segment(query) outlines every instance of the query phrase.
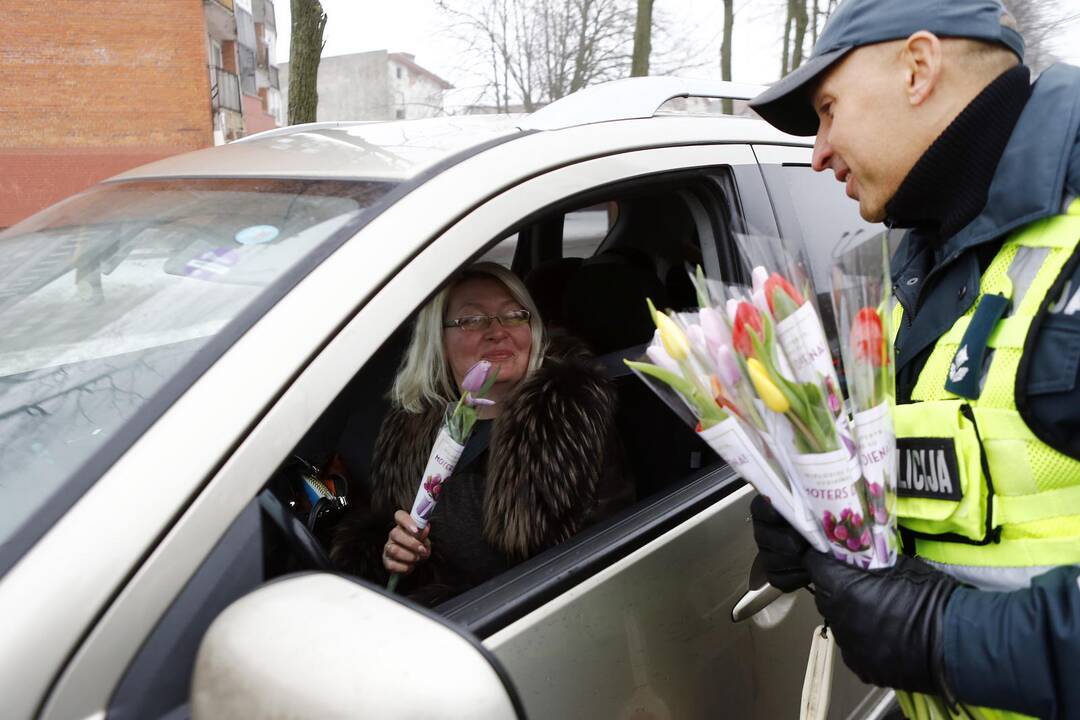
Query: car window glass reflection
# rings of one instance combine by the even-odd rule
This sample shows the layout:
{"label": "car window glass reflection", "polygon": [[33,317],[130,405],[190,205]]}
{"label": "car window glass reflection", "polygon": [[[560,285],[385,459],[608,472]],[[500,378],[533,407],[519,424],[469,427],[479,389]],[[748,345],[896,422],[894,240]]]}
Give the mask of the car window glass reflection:
{"label": "car window glass reflection", "polygon": [[0,235],[0,541],[5,541],[105,443],[130,444],[138,434],[124,431],[125,424],[149,404],[157,392],[179,376],[190,359],[266,297],[262,294],[305,263],[310,256],[385,195],[391,183],[270,180],[172,180],[122,183],[100,186],[33,217]]}

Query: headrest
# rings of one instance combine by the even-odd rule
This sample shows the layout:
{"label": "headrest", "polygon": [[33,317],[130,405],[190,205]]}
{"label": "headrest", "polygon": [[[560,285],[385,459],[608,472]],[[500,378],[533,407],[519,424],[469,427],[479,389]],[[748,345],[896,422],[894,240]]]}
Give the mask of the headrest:
{"label": "headrest", "polygon": [[537,266],[526,275],[524,282],[539,310],[546,326],[551,330],[566,328],[563,300],[570,281],[582,263],[583,258],[560,258]]}
{"label": "headrest", "polygon": [[608,251],[583,262],[567,287],[563,305],[567,325],[571,332],[586,341],[598,356],[647,342],[652,337],[654,326],[648,312],[645,298],[651,298],[658,307],[668,306],[667,293],[657,277],[649,256],[642,251],[626,248]]}

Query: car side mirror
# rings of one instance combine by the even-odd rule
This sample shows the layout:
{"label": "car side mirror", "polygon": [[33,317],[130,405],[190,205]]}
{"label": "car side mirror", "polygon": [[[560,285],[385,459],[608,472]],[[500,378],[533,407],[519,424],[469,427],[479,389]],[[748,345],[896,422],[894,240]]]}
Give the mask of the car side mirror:
{"label": "car side mirror", "polygon": [[192,685],[192,715],[195,720],[270,717],[282,718],[451,717],[499,720],[525,717],[515,689],[493,655],[473,638],[432,613],[410,605],[358,581],[331,574],[303,574],[272,582],[233,603],[212,622],[199,648]]}

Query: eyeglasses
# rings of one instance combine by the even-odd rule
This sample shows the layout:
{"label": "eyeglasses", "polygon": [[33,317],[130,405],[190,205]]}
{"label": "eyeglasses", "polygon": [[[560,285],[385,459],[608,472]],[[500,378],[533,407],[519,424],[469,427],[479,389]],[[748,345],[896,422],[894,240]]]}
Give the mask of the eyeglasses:
{"label": "eyeglasses", "polygon": [[496,315],[477,315],[467,316],[444,322],[443,328],[459,328],[465,331],[473,332],[487,330],[491,325],[492,321],[497,319],[502,327],[507,328],[519,327],[528,324],[532,314],[527,310],[522,309],[503,313]]}

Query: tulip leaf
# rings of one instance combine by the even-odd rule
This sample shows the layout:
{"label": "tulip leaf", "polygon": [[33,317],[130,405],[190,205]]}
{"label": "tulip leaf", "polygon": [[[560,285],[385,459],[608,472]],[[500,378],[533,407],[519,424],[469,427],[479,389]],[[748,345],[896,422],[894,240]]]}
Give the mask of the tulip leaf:
{"label": "tulip leaf", "polygon": [[497,380],[501,366],[495,365],[487,378],[479,390],[475,394],[476,397],[486,397]]}
{"label": "tulip leaf", "polygon": [[678,374],[652,364],[624,360],[625,364],[632,369],[665,383],[681,395],[697,409],[700,419],[718,422],[726,418],[727,414],[719,407],[711,397],[707,397],[690,382]]}
{"label": "tulip leaf", "polygon": [[656,319],[658,311],[651,299],[652,298],[646,298],[646,300],[651,320],[656,324]]}
{"label": "tulip leaf", "polygon": [[707,287],[703,269],[700,264],[696,266],[694,278],[694,282],[699,308],[703,309],[711,306],[708,297]]}
{"label": "tulip leaf", "polygon": [[797,311],[799,306],[795,303],[794,299],[780,287],[778,286],[773,288],[772,299],[773,314],[780,320],[786,319]]}

